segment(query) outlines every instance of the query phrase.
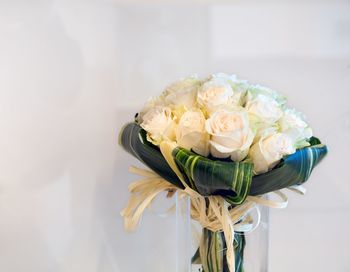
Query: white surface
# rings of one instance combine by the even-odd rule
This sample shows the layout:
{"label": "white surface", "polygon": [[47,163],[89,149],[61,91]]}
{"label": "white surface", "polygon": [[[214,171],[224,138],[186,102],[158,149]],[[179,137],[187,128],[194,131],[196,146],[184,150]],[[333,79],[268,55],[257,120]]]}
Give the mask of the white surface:
{"label": "white surface", "polygon": [[243,78],[275,88],[288,96],[291,105],[305,112],[315,132],[329,147],[329,155],[315,171],[308,183],[308,195],[303,197],[290,194],[290,205],[285,211],[271,211],[270,272],[321,271],[350,271],[348,254],[350,219],[350,185],[347,173],[350,131],[349,85],[350,81],[350,7],[349,1],[283,1],[283,5],[271,0],[265,5],[253,1],[246,3],[237,1],[211,5],[203,4],[129,4],[118,1],[31,1],[27,3],[19,1],[0,2],[0,260],[0,271],[13,272],[44,272],[175,271],[174,251],[166,250],[175,246],[174,219],[170,217],[162,219],[148,213],[137,233],[125,235],[119,213],[128,198],[127,185],[135,178],[127,172],[127,167],[137,162],[117,146],[117,136],[121,126],[132,119],[134,114],[148,97],[159,93],[165,85],[182,76],[196,72],[205,75],[211,72],[223,71],[237,74]]}

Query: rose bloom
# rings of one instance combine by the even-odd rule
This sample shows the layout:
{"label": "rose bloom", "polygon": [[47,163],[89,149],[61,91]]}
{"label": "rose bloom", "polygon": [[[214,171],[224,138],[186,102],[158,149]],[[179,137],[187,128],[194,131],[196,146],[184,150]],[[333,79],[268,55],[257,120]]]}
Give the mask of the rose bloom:
{"label": "rose bloom", "polygon": [[248,96],[248,100],[246,103],[245,107],[249,113],[254,115],[255,116],[264,123],[268,124],[272,124],[279,120],[281,117],[283,113],[280,105],[276,100],[269,96],[261,94],[258,94],[257,96],[253,98],[249,98],[249,94]]}
{"label": "rose bloom", "polygon": [[209,136],[205,130],[205,118],[203,113],[199,110],[191,110],[184,113],[180,119],[176,131],[176,138],[178,145],[189,150],[193,149],[192,150],[198,154],[204,156],[208,156],[209,152]]}
{"label": "rose bloom", "polygon": [[189,77],[174,83],[168,87],[166,89],[163,95],[165,102],[169,105],[180,106],[184,106],[188,109],[194,108],[196,105],[196,98],[198,89],[200,84],[200,80],[195,76]]}
{"label": "rose bloom", "polygon": [[276,166],[283,156],[287,155],[292,154],[296,151],[292,139],[288,135],[281,133],[275,133],[263,136],[252,146],[249,152],[249,157],[254,164],[254,173],[259,174],[267,172],[275,166]]}
{"label": "rose bloom", "polygon": [[204,108],[209,113],[214,111],[220,106],[224,105],[228,105],[232,102],[233,91],[230,85],[225,80],[218,78],[214,78],[204,83],[202,87],[198,90],[197,99],[198,104]]}
{"label": "rose bloom", "polygon": [[226,83],[230,85],[233,91],[233,94],[229,102],[231,106],[242,106],[243,102],[243,99],[249,86],[248,82],[244,80],[241,80],[236,77],[236,75],[231,75],[223,73],[217,73],[212,75],[212,79],[211,80],[221,81]]}
{"label": "rose bloom", "polygon": [[225,158],[230,157],[234,161],[241,161],[247,156],[250,146],[254,138],[254,134],[249,126],[249,121],[248,114],[243,109],[235,110],[222,109],[213,113],[206,122],[206,131],[211,135],[210,146],[210,151],[213,156],[219,158]]}
{"label": "rose bloom", "polygon": [[172,117],[172,113],[170,108],[165,106],[157,106],[152,108],[148,111],[142,116],[142,123],[139,125],[144,129],[145,129],[147,133],[147,137],[149,141],[158,146],[162,140],[175,140],[175,127],[176,125]]}
{"label": "rose bloom", "polygon": [[281,118],[278,122],[281,132],[288,134],[293,140],[296,144],[296,148],[301,148],[309,145],[308,141],[307,140],[312,137],[312,130],[305,121],[303,114],[299,112],[294,109],[287,108],[284,112],[282,117]]}
{"label": "rose bloom", "polygon": [[160,106],[166,106],[165,104],[164,97],[162,96],[156,96],[154,97],[150,97],[144,105],[142,109],[139,113],[137,117],[137,119],[140,123],[142,120],[144,115],[148,112],[153,108]]}

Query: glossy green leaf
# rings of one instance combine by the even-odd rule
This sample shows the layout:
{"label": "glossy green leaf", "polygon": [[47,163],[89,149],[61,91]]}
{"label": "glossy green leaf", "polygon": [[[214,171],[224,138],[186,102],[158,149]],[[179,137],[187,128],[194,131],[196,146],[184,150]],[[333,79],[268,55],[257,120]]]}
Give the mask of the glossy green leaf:
{"label": "glossy green leaf", "polygon": [[[240,204],[245,198],[247,194],[254,195],[258,195],[295,185],[304,183],[309,177],[313,169],[327,153],[327,147],[321,144],[319,140],[314,137],[310,139],[310,146],[297,150],[294,154],[284,157],[282,161],[272,170],[266,173],[252,177],[252,164],[241,162],[231,162],[206,158],[189,151],[182,148],[175,148],[173,152],[174,159],[185,178],[188,185],[203,195],[221,195],[225,197],[230,204]],[[180,188],[184,187],[176,175],[166,162],[158,148],[147,141],[145,132],[137,123],[130,123],[125,126],[122,131],[120,137],[120,144],[130,153],[162,177]]]}
{"label": "glossy green leaf", "polygon": [[317,138],[314,137],[310,139],[310,146],[297,150],[295,153],[285,157],[283,159],[275,169],[260,175],[254,176],[250,192],[249,195],[259,195],[295,185],[299,185],[307,181],[313,169],[323,158],[327,153],[327,147],[321,143]]}
{"label": "glossy green leaf", "polygon": [[[227,263],[227,258],[226,254],[227,248],[225,237],[223,232],[221,231],[214,232],[203,227],[202,236],[201,247],[202,256],[200,256],[200,249],[198,249],[192,259],[192,263],[201,263],[203,267],[203,272],[230,272],[229,267]],[[244,249],[246,243],[245,238],[245,234],[236,232],[234,234],[234,243],[233,241],[235,256],[235,272],[243,272]]]}
{"label": "glossy green leaf", "polygon": [[173,152],[174,159],[181,172],[183,173],[189,186],[201,194],[206,196],[209,195],[223,195],[229,203],[237,205],[242,203],[245,199],[249,192],[252,179],[253,169],[253,164],[249,163],[239,162],[239,163],[216,160],[212,160],[201,156],[182,148],[176,148]]}
{"label": "glossy green leaf", "polygon": [[140,126],[135,123],[129,123],[124,126],[121,131],[119,137],[119,143],[124,149],[150,168],[166,180],[178,187],[182,189],[184,188],[181,182],[163,157],[159,149],[148,141],[147,142],[146,133]]}

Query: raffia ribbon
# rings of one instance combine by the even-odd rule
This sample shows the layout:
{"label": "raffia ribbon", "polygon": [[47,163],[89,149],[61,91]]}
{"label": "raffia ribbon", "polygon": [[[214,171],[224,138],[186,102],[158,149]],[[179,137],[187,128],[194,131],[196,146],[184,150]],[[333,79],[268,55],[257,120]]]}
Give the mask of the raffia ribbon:
{"label": "raffia ribbon", "polygon": [[[235,257],[233,241],[234,237],[234,231],[247,232],[254,230],[258,225],[260,221],[260,212],[257,205],[260,205],[272,208],[285,208],[288,203],[288,198],[282,191],[274,191],[274,193],[281,198],[281,201],[266,200],[263,196],[248,196],[241,205],[231,208],[229,203],[221,196],[203,196],[189,187],[185,181],[174,160],[171,153],[176,146],[173,142],[163,142],[160,147],[161,152],[169,165],[181,181],[186,189],[182,190],[167,181],[154,172],[150,170],[141,169],[133,166],[129,168],[129,171],[142,177],[141,179],[130,184],[129,189],[131,196],[126,207],[121,213],[124,218],[124,226],[127,231],[131,231],[136,228],[141,218],[144,211],[160,193],[165,191],[172,192],[177,191],[180,198],[189,196],[191,204],[190,212],[191,218],[199,222],[201,226],[212,231],[223,231],[227,246],[227,262],[229,266],[230,272],[235,272]],[[258,216],[254,227],[252,221],[251,213],[253,209],[256,209]],[[301,186],[293,186],[292,190],[304,195],[305,189]],[[206,203],[207,198],[208,207]]]}

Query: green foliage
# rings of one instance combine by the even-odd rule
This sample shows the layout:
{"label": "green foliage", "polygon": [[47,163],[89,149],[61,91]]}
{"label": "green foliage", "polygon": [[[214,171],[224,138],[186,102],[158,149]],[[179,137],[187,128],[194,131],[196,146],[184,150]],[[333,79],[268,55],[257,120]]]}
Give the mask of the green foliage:
{"label": "green foliage", "polygon": [[[253,164],[248,162],[230,162],[210,158],[206,158],[187,150],[178,147],[173,150],[173,156],[176,163],[183,175],[187,184],[193,189],[205,196],[210,195],[223,195],[230,204],[237,205],[243,202],[247,195],[259,195],[291,186],[304,183],[309,177],[313,169],[327,153],[327,147],[321,144],[317,138],[313,137],[310,140],[310,146],[297,150],[294,154],[284,157],[280,163],[273,169],[266,173],[252,177]],[[147,141],[145,132],[137,123],[130,123],[125,126],[121,132],[120,139],[120,144],[130,153],[162,177],[178,187],[183,189],[183,185],[174,172],[169,166],[158,148]]]}
{"label": "green foliage", "polygon": [[[226,255],[227,247],[224,235],[224,233],[220,231],[214,232],[204,228],[202,234],[202,238],[201,249],[198,249],[196,253],[192,259],[192,262],[196,261],[202,264],[204,272],[230,272],[227,262]],[[244,272],[243,268],[244,252],[245,245],[246,243],[244,234],[235,232],[234,237],[235,266],[235,272]],[[200,256],[200,250],[204,256]]]}
{"label": "green foliage", "polygon": [[166,180],[178,187],[182,189],[184,188],[181,182],[163,157],[159,149],[148,141],[147,142],[146,133],[138,124],[134,123],[129,123],[124,126],[121,131],[119,137],[119,143],[124,149],[150,168],[155,172]]}
{"label": "green foliage", "polygon": [[237,205],[242,203],[248,194],[251,184],[253,169],[253,164],[241,162],[239,163],[228,162],[216,160],[211,160],[201,156],[182,148],[176,148],[173,152],[174,159],[181,172],[183,173],[189,186],[203,195],[223,195],[229,203]]}

